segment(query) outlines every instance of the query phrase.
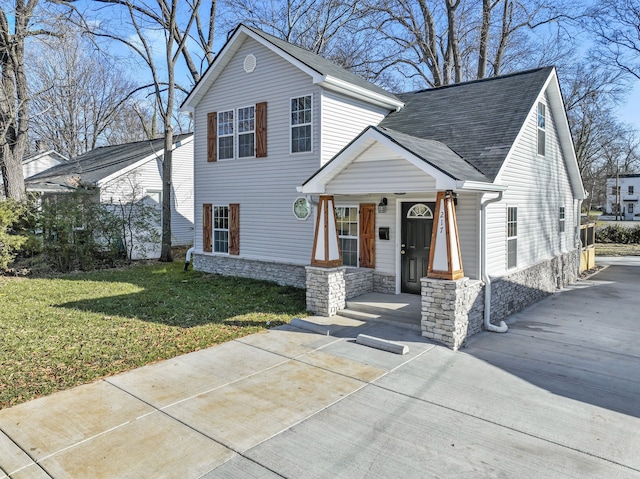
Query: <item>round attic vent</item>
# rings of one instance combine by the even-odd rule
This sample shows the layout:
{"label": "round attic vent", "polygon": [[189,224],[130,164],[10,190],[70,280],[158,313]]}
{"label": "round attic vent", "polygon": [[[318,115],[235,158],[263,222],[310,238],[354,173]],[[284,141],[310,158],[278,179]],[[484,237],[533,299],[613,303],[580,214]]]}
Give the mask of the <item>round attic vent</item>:
{"label": "round attic vent", "polygon": [[250,73],[254,71],[256,67],[256,57],[252,54],[250,54],[245,57],[244,64],[244,69],[246,73]]}

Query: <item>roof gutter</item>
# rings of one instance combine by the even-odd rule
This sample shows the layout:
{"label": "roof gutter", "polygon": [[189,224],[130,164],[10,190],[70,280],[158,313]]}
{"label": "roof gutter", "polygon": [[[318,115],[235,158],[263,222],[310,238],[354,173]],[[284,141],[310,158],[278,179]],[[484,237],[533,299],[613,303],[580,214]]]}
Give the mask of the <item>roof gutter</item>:
{"label": "roof gutter", "polygon": [[504,321],[501,321],[499,326],[493,325],[491,321],[491,280],[487,272],[487,234],[486,207],[490,204],[501,201],[503,195],[503,191],[499,191],[497,197],[488,200],[481,203],[481,277],[485,285],[484,310],[484,330],[500,333],[504,333],[508,331],[508,327]]}

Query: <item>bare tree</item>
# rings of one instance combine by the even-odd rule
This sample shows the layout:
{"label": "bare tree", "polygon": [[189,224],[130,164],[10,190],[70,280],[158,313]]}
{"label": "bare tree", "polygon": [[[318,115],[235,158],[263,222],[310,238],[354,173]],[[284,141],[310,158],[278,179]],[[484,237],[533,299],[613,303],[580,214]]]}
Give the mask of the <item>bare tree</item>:
{"label": "bare tree", "polygon": [[22,167],[22,159],[26,148],[29,120],[29,103],[27,79],[25,68],[25,42],[28,37],[41,33],[50,33],[43,30],[29,29],[39,0],[15,0],[12,11],[0,6],[0,68],[1,72],[0,87],[0,167],[3,179],[5,196],[21,201],[25,200],[25,191]]}
{"label": "bare tree", "polygon": [[[146,3],[126,0],[97,0],[97,2],[119,7],[125,9],[128,26],[133,32],[133,36],[122,32],[111,32],[103,28],[91,31],[94,36],[111,39],[126,45],[146,66],[152,78],[151,86],[157,110],[160,114],[164,129],[164,149],[162,174],[163,186],[162,209],[162,238],[161,261],[171,261],[171,189],[172,153],[174,128],[172,119],[176,100],[176,89],[186,92],[186,88],[179,85],[176,81],[176,65],[181,57],[185,60],[194,83],[198,81],[203,70],[213,58],[214,25],[216,0],[180,2],[176,0],[158,0]],[[203,55],[201,67],[197,67],[193,57],[193,52],[186,49],[187,40],[194,41],[190,46],[199,45]],[[162,36],[163,59],[158,61],[156,38],[159,31]],[[201,10],[206,12],[206,17],[201,17]]]}
{"label": "bare tree", "polygon": [[594,3],[592,7],[587,10],[585,24],[588,29],[594,32],[600,43],[601,48],[598,53],[598,58],[606,63],[615,67],[640,80],[640,3],[636,0],[602,0]]}
{"label": "bare tree", "polygon": [[556,1],[546,0],[484,0],[480,3],[476,0],[372,0],[369,5],[374,14],[371,18],[370,27],[377,30],[381,49],[394,51],[394,61],[380,63],[380,72],[393,68],[417,85],[435,87],[486,76],[495,76],[519,68],[537,66],[546,49],[528,47],[534,45],[538,46],[540,41],[533,33],[541,28],[551,29],[574,8],[571,0]]}
{"label": "bare tree", "polygon": [[140,127],[133,127],[132,121],[137,119],[133,97],[137,88],[127,77],[127,73],[114,61],[97,50],[76,30],[67,27],[57,30],[65,33],[59,37],[42,38],[37,43],[37,52],[27,53],[27,66],[31,96],[31,132],[39,144],[48,146],[71,158],[84,153],[100,145],[109,144],[113,141],[121,143],[145,139]]}

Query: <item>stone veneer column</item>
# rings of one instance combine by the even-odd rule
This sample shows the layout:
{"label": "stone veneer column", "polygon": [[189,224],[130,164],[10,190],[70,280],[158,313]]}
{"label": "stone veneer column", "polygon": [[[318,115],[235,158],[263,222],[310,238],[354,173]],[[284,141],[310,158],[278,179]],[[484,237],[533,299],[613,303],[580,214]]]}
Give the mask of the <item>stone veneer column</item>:
{"label": "stone veneer column", "polygon": [[430,278],[421,278],[422,302],[422,315],[421,322],[422,336],[443,343],[454,350],[458,350],[463,344],[466,338],[479,330],[478,321],[481,317],[483,300],[482,296],[483,286],[480,281],[471,281],[465,277],[457,280],[445,280]]}
{"label": "stone veneer column", "polygon": [[345,275],[346,267],[343,266],[331,268],[308,266],[306,268],[306,299],[307,309],[313,311],[316,315],[329,316],[336,315],[340,310],[345,308],[346,304],[346,288]]}

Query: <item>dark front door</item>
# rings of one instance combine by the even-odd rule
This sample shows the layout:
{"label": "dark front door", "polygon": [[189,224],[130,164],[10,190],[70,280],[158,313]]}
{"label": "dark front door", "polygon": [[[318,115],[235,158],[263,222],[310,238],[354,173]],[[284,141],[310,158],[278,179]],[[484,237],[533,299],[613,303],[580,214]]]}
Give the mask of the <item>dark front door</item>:
{"label": "dark front door", "polygon": [[420,278],[427,276],[433,221],[433,212],[436,204],[432,202],[411,202],[402,204],[401,212],[402,216],[401,223],[401,288],[402,292],[417,294],[421,294],[421,287]]}

